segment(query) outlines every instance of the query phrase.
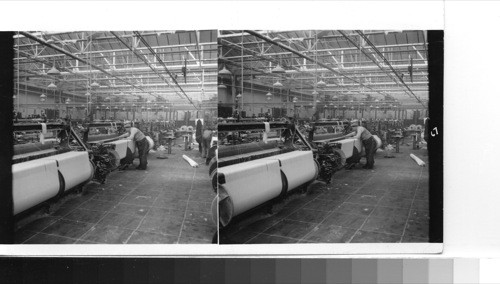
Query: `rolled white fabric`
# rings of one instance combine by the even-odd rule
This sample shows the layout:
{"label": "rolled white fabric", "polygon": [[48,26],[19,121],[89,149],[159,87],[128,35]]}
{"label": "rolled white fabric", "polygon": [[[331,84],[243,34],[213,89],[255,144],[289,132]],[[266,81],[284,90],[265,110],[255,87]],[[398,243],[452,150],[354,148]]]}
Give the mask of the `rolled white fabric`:
{"label": "rolled white fabric", "polygon": [[146,138],[148,142],[149,146],[149,150],[151,151],[154,147],[154,142],[152,138],[148,136],[146,136]]}
{"label": "rolled white fabric", "polygon": [[277,155],[265,158],[262,160],[278,160],[281,166],[280,168],[283,172],[287,178],[287,182],[288,186],[287,191],[293,190],[299,186],[314,179],[317,174],[317,168],[316,168],[312,151],[293,151],[288,153]]}
{"label": "rolled white fabric", "polygon": [[64,179],[65,191],[66,191],[88,180],[92,177],[93,172],[93,168],[89,161],[88,154],[86,151],[72,151],[65,153],[56,155],[43,158],[39,160],[57,161],[58,169],[61,173]]}
{"label": "rolled white fabric", "polygon": [[115,145],[115,149],[114,149],[118,154],[120,158],[121,159],[125,158],[127,154],[128,140],[119,140],[115,141],[109,142],[109,144],[113,144]]}
{"label": "rolled white fabric", "polygon": [[258,159],[251,161],[218,168],[218,175],[223,174],[225,181],[223,185],[230,199],[230,204],[224,204],[229,206],[232,212],[227,212],[228,222],[232,217],[240,214],[280,195],[283,187],[280,169],[280,165],[278,160],[272,160]]}
{"label": "rolled white fabric", "polygon": [[187,156],[185,155],[182,156],[184,160],[188,162],[191,166],[197,168],[199,166],[198,163],[197,163],[193,160]]}
{"label": "rolled white fabric", "polygon": [[41,123],[42,129],[42,131],[39,136],[39,141],[43,144],[45,144],[45,136],[47,133],[47,127],[46,123]]}
{"label": "rolled white fabric", "polygon": [[265,130],[263,136],[263,142],[266,143],[267,143],[268,138],[268,134],[270,130],[270,126],[269,122],[264,122],[265,126]]}
{"label": "rolled white fabric", "polygon": [[415,155],[414,154],[410,154],[410,157],[420,166],[424,167],[427,164]]}
{"label": "rolled white fabric", "polygon": [[47,127],[46,123],[41,123],[42,129],[42,134],[45,134],[43,135],[47,134]]}
{"label": "rolled white fabric", "polygon": [[14,215],[26,210],[57,195],[59,191],[60,185],[57,168],[57,164],[55,160],[44,160],[38,159],[12,165],[12,179],[13,211]]}

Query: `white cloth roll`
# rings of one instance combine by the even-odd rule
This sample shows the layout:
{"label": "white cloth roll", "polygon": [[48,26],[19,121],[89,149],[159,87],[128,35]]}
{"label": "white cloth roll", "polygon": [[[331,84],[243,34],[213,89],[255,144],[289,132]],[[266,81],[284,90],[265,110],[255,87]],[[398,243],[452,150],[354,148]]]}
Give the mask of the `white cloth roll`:
{"label": "white cloth roll", "polygon": [[60,185],[57,168],[57,164],[55,160],[48,160],[38,159],[12,165],[13,187],[12,191],[14,207],[14,215],[24,211],[53,197],[58,194]]}
{"label": "white cloth roll", "polygon": [[373,135],[374,140],[375,138],[376,144],[376,148],[379,149],[382,145],[382,141],[377,135]]}
{"label": "white cloth roll", "polygon": [[354,145],[355,147],[355,142],[357,142],[356,146],[358,149],[358,151],[361,151],[361,146],[360,141],[356,141],[356,139],[355,139],[347,138],[349,139],[345,139],[338,141],[334,142],[341,144],[341,149],[343,152],[346,158],[348,158],[352,157],[353,153]]}
{"label": "white cloth roll", "polygon": [[268,160],[260,159],[219,168],[218,172],[224,175],[225,179],[224,187],[231,199],[234,209],[233,216],[240,214],[265,202],[280,195],[282,188],[281,174],[278,160]]}
{"label": "white cloth roll", "polygon": [[281,165],[281,169],[287,178],[288,183],[288,187],[287,191],[293,190],[301,185],[306,183],[314,179],[316,175],[316,168],[312,151],[295,151],[287,153],[264,158],[266,160],[276,160],[280,161]]}
{"label": "white cloth roll", "polygon": [[134,142],[130,140],[118,140],[116,141],[109,142],[109,144],[114,144],[115,146],[115,150],[118,154],[120,158],[121,159],[125,158],[127,154],[127,149],[130,142]]}
{"label": "white cloth roll", "polygon": [[268,139],[268,134],[270,131],[270,126],[269,122],[264,122],[265,128],[263,135],[263,142],[266,143],[267,143]]}
{"label": "white cloth roll", "polygon": [[154,147],[154,142],[152,138],[148,136],[146,136],[146,138],[149,144],[149,150],[152,150]]}
{"label": "white cloth roll", "polygon": [[90,163],[87,151],[73,151],[43,158],[39,160],[52,160],[58,162],[58,169],[61,173],[63,177],[65,182],[65,186],[64,190],[66,191],[90,179],[93,173],[92,172],[93,169]]}
{"label": "white cloth roll", "polygon": [[414,154],[410,154],[410,156],[419,166],[424,167],[425,167],[426,163],[419,158],[415,155]]}
{"label": "white cloth roll", "polygon": [[46,123],[41,123],[42,129],[42,134],[45,134],[43,135],[47,134],[47,127]]}
{"label": "white cloth roll", "polygon": [[191,166],[197,168],[199,166],[198,163],[197,163],[193,160],[187,156],[185,155],[182,156],[184,160],[188,162],[190,165]]}

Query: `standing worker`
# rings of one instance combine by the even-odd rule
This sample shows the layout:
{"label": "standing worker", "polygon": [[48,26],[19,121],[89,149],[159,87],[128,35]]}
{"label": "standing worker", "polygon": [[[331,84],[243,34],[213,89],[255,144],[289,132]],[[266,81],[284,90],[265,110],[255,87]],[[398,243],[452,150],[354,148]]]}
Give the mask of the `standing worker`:
{"label": "standing worker", "polygon": [[128,121],[124,126],[127,132],[119,137],[121,138],[125,138],[128,140],[136,141],[135,142],[139,152],[139,156],[140,164],[135,169],[142,170],[147,170],[147,155],[149,148],[149,143],[142,131],[135,127],[131,127],[131,125]]}
{"label": "standing worker", "polygon": [[365,169],[373,169],[374,163],[374,155],[376,151],[377,147],[377,143],[373,136],[367,129],[362,126],[360,126],[356,123],[352,123],[351,126],[353,130],[347,137],[353,137],[356,139],[361,139],[365,150],[367,163],[362,167]]}
{"label": "standing worker", "polygon": [[203,145],[202,141],[203,131],[203,124],[201,120],[202,119],[198,119],[196,125],[196,133],[195,131],[196,142],[198,143],[200,155],[202,155],[203,151]]}

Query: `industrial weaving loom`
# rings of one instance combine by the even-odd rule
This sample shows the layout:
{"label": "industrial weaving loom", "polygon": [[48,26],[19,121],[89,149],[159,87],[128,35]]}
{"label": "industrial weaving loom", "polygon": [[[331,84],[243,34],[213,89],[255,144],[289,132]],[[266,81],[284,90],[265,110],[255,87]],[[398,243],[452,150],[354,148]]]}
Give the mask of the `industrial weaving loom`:
{"label": "industrial weaving loom", "polygon": [[[95,154],[93,159],[96,165],[96,172],[95,179],[103,183],[105,182],[106,176],[110,172],[120,167],[124,168],[132,164],[134,158],[138,157],[138,153],[134,140],[119,139],[119,135],[124,134],[119,130],[123,128],[123,122],[95,122],[85,125],[86,129],[83,134],[83,140]],[[91,129],[104,129],[109,133],[105,134],[88,135]],[[149,151],[155,146],[153,141],[148,135],[147,137],[149,144]]]}
{"label": "industrial weaving loom", "polygon": [[[23,212],[44,202],[62,195],[72,189],[80,187],[91,180],[104,183],[108,174],[123,164],[132,163],[136,151],[134,142],[127,140],[119,140],[117,130],[121,123],[107,122],[98,122],[86,124],[80,134],[67,123],[36,123],[14,123],[15,144],[12,169],[13,183],[14,215]],[[93,135],[89,135],[90,129],[113,127],[114,133],[103,133],[93,130]]]}
{"label": "industrial weaving loom", "polygon": [[[333,155],[341,155],[336,160],[341,162],[342,166],[347,165],[352,165],[358,163],[362,157],[366,155],[361,139],[356,139],[345,136],[349,133],[344,132],[340,133],[338,132],[334,134],[313,134],[312,137],[313,144],[318,148],[320,152],[329,152],[329,148],[337,149],[342,151],[335,151]],[[344,127],[350,124],[349,122],[341,121],[321,121],[312,123],[312,129],[319,127]],[[377,143],[377,149],[382,146],[382,140],[376,135],[372,135]],[[323,157],[319,159],[332,158],[332,157],[323,156]]]}
{"label": "industrial weaving loom", "polygon": [[[306,139],[304,134],[299,131],[294,123],[286,122],[246,122],[244,123],[233,123],[219,124],[218,129],[219,133],[231,133],[231,141],[242,144],[219,146],[217,159],[218,167],[210,167],[210,175],[214,186],[218,186],[218,196],[219,204],[218,219],[221,228],[228,226],[235,217],[242,215],[264,205],[280,200],[291,192],[300,188],[305,188],[316,179],[329,183],[334,173],[346,165],[346,161],[353,157],[359,160],[364,152],[360,139],[346,138],[344,134],[337,132],[320,136],[324,139]],[[336,122],[316,122],[312,128],[335,125],[342,128],[347,122]],[[246,137],[255,137],[256,132],[261,132],[262,141],[245,140]],[[276,133],[277,138],[267,138],[272,132]],[[243,135],[235,134],[243,131]]]}
{"label": "industrial weaving loom", "polygon": [[[69,125],[61,123],[26,123],[22,124],[14,124],[14,131],[17,143],[14,147],[14,153],[12,169],[13,181],[13,191],[14,215],[20,213],[48,200],[61,195],[70,190],[89,181],[93,178],[95,168],[90,158],[88,150],[85,144]],[[34,141],[31,137],[39,137]],[[30,137],[29,141],[24,137]]]}

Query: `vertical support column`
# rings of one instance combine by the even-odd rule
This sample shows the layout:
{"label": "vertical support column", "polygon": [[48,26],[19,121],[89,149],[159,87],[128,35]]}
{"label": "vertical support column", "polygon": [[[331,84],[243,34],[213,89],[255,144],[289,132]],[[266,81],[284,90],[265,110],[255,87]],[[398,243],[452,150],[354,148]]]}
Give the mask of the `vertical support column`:
{"label": "vertical support column", "polygon": [[236,81],[235,75],[231,75],[232,84],[231,93],[231,102],[233,106],[234,109],[232,111],[233,114],[234,112],[237,108],[235,108],[234,104],[236,97],[236,85],[235,81]]}

